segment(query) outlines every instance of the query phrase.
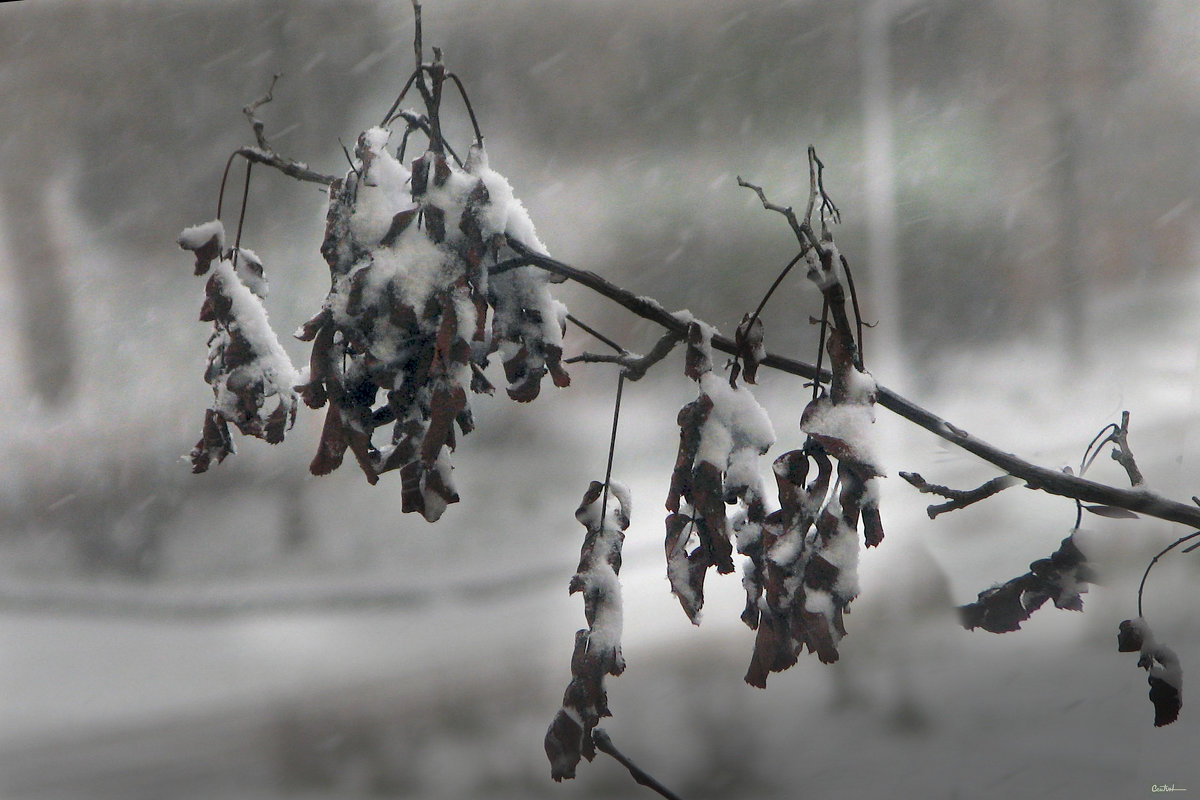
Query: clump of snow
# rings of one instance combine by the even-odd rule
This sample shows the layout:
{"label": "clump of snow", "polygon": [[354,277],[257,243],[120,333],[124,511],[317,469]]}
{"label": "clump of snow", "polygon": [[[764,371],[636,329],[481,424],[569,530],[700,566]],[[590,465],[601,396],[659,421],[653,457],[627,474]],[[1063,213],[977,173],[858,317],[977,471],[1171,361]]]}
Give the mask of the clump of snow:
{"label": "clump of snow", "polygon": [[213,220],[194,226],[185,228],[177,240],[181,247],[194,251],[201,248],[215,237],[217,238],[217,249],[223,253],[225,249],[225,232],[224,227],[220,220]]}
{"label": "clump of snow", "polygon": [[243,397],[245,387],[260,384],[262,401],[254,411],[261,424],[266,427],[266,414],[275,409],[266,408],[265,399],[276,396],[281,404],[294,409],[296,399],[293,387],[297,384],[297,373],[270,325],[267,313],[258,296],[238,276],[230,259],[222,259],[213,270],[212,279],[220,286],[219,290],[230,302],[229,320],[219,327],[210,343],[210,364],[223,363],[226,351],[237,336],[249,344],[250,359],[229,371],[219,370],[212,383],[216,397],[214,407],[229,421],[240,420],[247,411]]}

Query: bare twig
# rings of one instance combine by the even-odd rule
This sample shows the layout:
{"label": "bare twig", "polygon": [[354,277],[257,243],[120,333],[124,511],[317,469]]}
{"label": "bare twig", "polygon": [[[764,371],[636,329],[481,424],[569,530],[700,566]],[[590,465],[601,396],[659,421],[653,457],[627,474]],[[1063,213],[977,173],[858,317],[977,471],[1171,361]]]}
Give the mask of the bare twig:
{"label": "bare twig", "polygon": [[899,476],[923,493],[931,493],[946,498],[949,502],[942,504],[935,504],[927,507],[927,513],[931,519],[936,518],[939,514],[963,508],[987,498],[1019,483],[1020,480],[1010,475],[999,476],[972,490],[956,490],[942,485],[930,484],[919,473],[900,472]]}
{"label": "bare twig", "polygon": [[282,156],[275,152],[265,135],[265,124],[255,115],[258,108],[272,101],[274,88],[281,74],[274,74],[265,94],[243,108],[243,113],[247,118],[252,128],[257,144],[256,148],[246,147],[236,150],[230,158],[239,156],[252,163],[262,164],[276,169],[291,177],[305,181],[329,185],[333,182],[334,177],[318,173],[308,168],[307,164]]}
{"label": "bare twig", "polygon": [[[803,245],[806,241],[812,243],[815,238],[810,227],[806,229],[806,223],[801,223],[790,206],[785,207],[769,202],[763,190],[760,186],[748,182],[737,176],[737,182],[740,187],[748,188],[756,193],[764,209],[778,213],[785,217],[798,239]],[[811,204],[805,220],[811,215]]]}
{"label": "bare twig", "polygon": [[1144,478],[1137,465],[1127,440],[1130,417],[1130,411],[1123,411],[1120,426],[1109,436],[1109,440],[1114,444],[1114,449],[1111,454],[1112,459],[1120,464],[1126,471],[1132,487],[1136,488],[1144,485]]}
{"label": "bare twig", "polygon": [[681,798],[643,770],[617,749],[609,736],[603,729],[598,728],[593,731],[592,738],[597,750],[612,757],[628,770],[632,778],[640,785],[645,786],[668,800],[681,800]]}
{"label": "bare twig", "polygon": [[254,115],[259,107],[273,100],[273,89],[281,74],[277,73],[272,76],[271,82],[265,94],[261,97],[243,108],[243,112],[249,120],[255,135],[258,146],[264,150],[272,150],[265,136],[265,124]]}
{"label": "bare twig", "polygon": [[566,363],[614,363],[622,366],[625,377],[634,382],[645,376],[649,369],[668,355],[681,338],[673,332],[668,331],[656,343],[649,353],[642,355],[625,351],[615,355],[597,354],[585,352],[566,360]]}
{"label": "bare twig", "polygon": [[783,280],[791,270],[800,260],[804,256],[804,251],[802,250],[786,264],[777,276],[744,326],[748,330],[752,329],[755,321],[758,319],[765,306],[771,297]]}
{"label": "bare twig", "polygon": [[477,145],[482,146],[484,139],[473,108],[462,82],[456,74],[452,73],[447,73],[446,78],[453,81],[458,89],[468,113],[475,135]]}
{"label": "bare twig", "polygon": [[297,161],[280,155],[273,151],[250,147],[243,147],[235,151],[235,155],[240,156],[249,161],[274,168],[291,177],[299,180],[321,184],[327,186],[333,183],[336,177],[323,174],[310,169],[306,163]]}

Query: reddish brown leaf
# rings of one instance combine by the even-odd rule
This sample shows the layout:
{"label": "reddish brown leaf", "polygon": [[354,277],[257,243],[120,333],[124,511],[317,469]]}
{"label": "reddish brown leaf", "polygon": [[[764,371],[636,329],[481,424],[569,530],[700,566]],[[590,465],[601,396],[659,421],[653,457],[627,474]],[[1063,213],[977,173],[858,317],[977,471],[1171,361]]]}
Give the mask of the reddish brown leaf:
{"label": "reddish brown leaf", "polygon": [[195,256],[194,276],[199,276],[208,272],[211,267],[211,263],[221,258],[220,236],[216,234],[197,247],[191,248],[181,239],[179,243],[182,249],[191,250]]}
{"label": "reddish brown leaf", "polygon": [[412,208],[398,213],[394,215],[389,228],[380,241],[380,245],[387,247],[393,246],[398,239],[417,217],[418,213],[418,208]]}
{"label": "reddish brown leaf", "polygon": [[234,446],[226,421],[212,409],[206,409],[201,438],[190,453],[194,473],[198,474],[207,471],[214,458],[218,464],[227,456],[235,452]]}
{"label": "reddish brown leaf", "polygon": [[1118,648],[1119,652],[1136,652],[1141,650],[1143,646],[1144,640],[1141,626],[1128,619],[1121,622],[1119,626],[1118,641]]}
{"label": "reddish brown leaf", "polygon": [[336,404],[330,404],[326,416],[316,454],[310,465],[310,472],[314,475],[325,475],[329,474],[341,465],[347,445],[339,412]]}
{"label": "reddish brown leaf", "polygon": [[765,355],[764,340],[764,326],[761,318],[753,318],[747,313],[735,331],[735,342],[743,367],[743,377],[748,384],[756,384],[757,368]]}
{"label": "reddish brown leaf", "polygon": [[429,238],[434,242],[440,244],[445,240],[446,233],[445,214],[444,210],[436,206],[427,203],[423,208],[423,212],[426,232]]}
{"label": "reddish brown leaf", "polygon": [[694,321],[689,324],[687,334],[687,347],[685,355],[685,375],[692,380],[699,380],[700,376],[712,370],[712,362],[706,346],[707,340],[704,330],[700,323]]}

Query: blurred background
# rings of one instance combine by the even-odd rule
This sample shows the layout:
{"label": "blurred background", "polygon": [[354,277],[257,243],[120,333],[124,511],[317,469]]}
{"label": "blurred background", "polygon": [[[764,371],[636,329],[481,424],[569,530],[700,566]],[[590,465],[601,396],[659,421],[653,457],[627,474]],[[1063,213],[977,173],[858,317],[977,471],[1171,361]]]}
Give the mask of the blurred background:
{"label": "blurred background", "polygon": [[[185,463],[211,396],[202,379],[209,326],[196,323],[204,287],[174,239],[184,227],[212,219],[227,154],[254,141],[241,111],[281,73],[272,102],[258,109],[274,148],[331,175],[347,169],[342,147],[381,118],[413,66],[410,2],[287,0],[28,0],[0,5],[0,613],[0,797],[18,798],[628,797],[642,790],[603,756],[564,786],[551,783],[541,739],[561,700],[583,604],[566,592],[584,532],[572,515],[589,480],[602,478],[616,374],[608,367],[575,365],[572,386],[523,407],[500,397],[471,399],[480,428],[459,443],[455,478],[463,499],[435,527],[401,511],[398,478],[370,488],[351,465],[321,480],[307,475],[320,421],[305,414],[282,446],[239,440],[239,455],[199,477]],[[1187,1],[1110,0],[1073,4],[1028,0],[641,0],[426,0],[424,35],[468,87],[495,168],[508,176],[554,256],[731,332],[794,253],[790,230],[735,179],[759,182],[773,201],[802,208],[807,198],[806,146],[817,147],[868,320],[867,363],[879,381],[987,440],[1048,467],[1076,464],[1096,431],[1132,411],[1131,445],[1153,489],[1182,500],[1200,492],[1199,279],[1200,13]],[[1154,730],[1144,673],[1114,647],[1117,622],[1136,614],[1136,585],[1153,554],[1187,531],[1163,523],[1086,518],[1080,538],[1104,580],[1085,597],[1085,615],[1044,608],[1020,632],[998,636],[959,629],[951,609],[1053,552],[1074,523],[1074,504],[1019,489],[930,522],[924,498],[895,478],[884,482],[885,543],[862,557],[863,587],[835,668],[807,657],[761,692],[742,683],[754,636],[737,619],[744,599],[736,577],[710,578],[703,625],[693,628],[670,595],[662,563],[662,510],[678,435],[675,412],[696,395],[676,355],[626,391],[614,473],[632,486],[636,505],[624,556],[626,674],[608,683],[615,743],[683,797],[1140,797],[1165,784],[1200,791],[1192,708],[1174,726]],[[326,199],[320,188],[256,168],[242,242],[262,256],[272,291],[266,305],[295,363],[305,348],[285,335],[319,309],[329,275],[319,253]],[[1147,619],[1189,666],[1200,661],[1195,556],[1173,555],[1156,566],[1145,596]],[[993,469],[880,411],[877,425],[886,466],[966,489],[994,476]],[[813,360],[820,295],[798,275],[784,284],[763,314],[770,350]],[[573,285],[556,289],[573,313],[635,351],[648,351],[659,332]],[[802,381],[763,374],[757,390],[780,439],[766,460],[801,444]],[[465,146],[470,128],[454,103],[446,124]],[[1124,472],[1103,458],[1093,476],[1119,485]],[[567,351],[604,349],[573,329]]]}

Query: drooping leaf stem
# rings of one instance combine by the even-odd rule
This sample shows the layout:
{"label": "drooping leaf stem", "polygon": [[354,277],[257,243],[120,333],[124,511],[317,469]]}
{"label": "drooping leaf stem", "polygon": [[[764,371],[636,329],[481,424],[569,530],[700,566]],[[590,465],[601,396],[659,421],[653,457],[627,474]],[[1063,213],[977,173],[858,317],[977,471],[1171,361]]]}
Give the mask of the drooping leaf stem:
{"label": "drooping leaf stem", "polygon": [[[233,262],[236,267],[239,252],[242,231],[246,210],[253,161],[247,159],[247,165],[242,199],[235,239],[233,254]],[[218,196],[216,219],[220,220],[223,210],[223,200],[229,172],[234,160],[240,153],[236,151],[228,157],[223,173]]]}
{"label": "drooping leaf stem", "polygon": [[613,463],[615,451],[625,375],[623,370],[618,372],[618,379],[606,466],[600,518],[602,525],[606,524],[608,503]]}
{"label": "drooping leaf stem", "polygon": [[[607,457],[601,508],[600,522],[601,526],[606,525],[609,493],[619,420],[625,376],[625,371],[621,370],[618,374],[618,380],[608,452]],[[603,343],[617,351],[618,355],[627,355],[627,351],[614,341],[577,319],[572,314],[567,314],[567,319],[575,325]]]}
{"label": "drooping leaf stem", "polygon": [[752,328],[754,323],[758,318],[773,294],[781,284],[783,280],[804,255],[807,249],[801,249],[783,268],[779,273],[772,284],[766,292],[756,308],[744,326],[748,329]]}
{"label": "drooping leaf stem", "polygon": [[243,229],[245,216],[247,208],[248,194],[250,185],[251,173],[253,162],[247,160],[244,185],[242,198],[235,238],[235,242],[232,257],[232,262],[235,267],[237,266],[240,250],[240,245]]}
{"label": "drooping leaf stem", "polygon": [[[1155,555],[1148,564],[1140,582],[1137,597],[1138,616],[1144,619],[1143,608],[1143,596],[1146,583],[1151,570],[1161,557],[1180,545],[1190,540],[1200,537],[1200,529],[1178,539]],[[1184,552],[1189,552],[1194,548],[1188,548]]]}

